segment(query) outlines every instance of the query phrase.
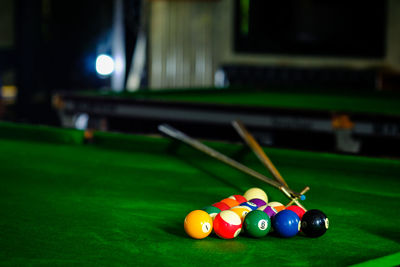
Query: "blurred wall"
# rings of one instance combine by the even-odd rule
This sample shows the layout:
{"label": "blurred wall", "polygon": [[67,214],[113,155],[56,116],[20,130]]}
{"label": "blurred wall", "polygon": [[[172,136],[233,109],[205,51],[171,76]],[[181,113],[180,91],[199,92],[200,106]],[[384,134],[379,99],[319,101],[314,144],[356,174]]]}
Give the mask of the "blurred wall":
{"label": "blurred wall", "polygon": [[387,53],[384,60],[376,59],[356,59],[330,57],[305,57],[297,56],[236,54],[233,49],[234,0],[219,0],[217,1],[150,1],[149,36],[149,87],[156,89],[178,87],[209,87],[214,85],[214,75],[217,68],[223,64],[238,64],[288,66],[311,67],[343,67],[360,69],[365,68],[385,67],[400,70],[400,19],[398,15],[400,11],[400,0],[389,0],[388,11],[388,24]]}
{"label": "blurred wall", "polygon": [[0,49],[3,48],[10,48],[13,46],[14,42],[14,0],[1,0],[0,3]]}
{"label": "blurred wall", "polygon": [[227,1],[152,1],[150,9],[150,27],[149,31],[150,47],[149,55],[150,87],[155,88],[188,87],[201,87],[213,85],[214,75],[216,68],[219,64],[219,60],[220,46],[217,37],[223,28],[217,26],[222,22],[226,20],[232,15],[225,11]]}

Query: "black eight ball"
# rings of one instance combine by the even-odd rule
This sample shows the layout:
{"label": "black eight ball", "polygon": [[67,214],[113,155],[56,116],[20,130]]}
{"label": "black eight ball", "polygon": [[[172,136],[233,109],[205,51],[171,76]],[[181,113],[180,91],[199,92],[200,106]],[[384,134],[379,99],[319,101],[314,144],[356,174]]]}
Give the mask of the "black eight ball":
{"label": "black eight ball", "polygon": [[307,211],[303,216],[301,222],[301,229],[304,234],[310,237],[317,237],[321,236],[326,232],[329,227],[329,220],[325,214],[321,211],[319,210],[314,209]]}

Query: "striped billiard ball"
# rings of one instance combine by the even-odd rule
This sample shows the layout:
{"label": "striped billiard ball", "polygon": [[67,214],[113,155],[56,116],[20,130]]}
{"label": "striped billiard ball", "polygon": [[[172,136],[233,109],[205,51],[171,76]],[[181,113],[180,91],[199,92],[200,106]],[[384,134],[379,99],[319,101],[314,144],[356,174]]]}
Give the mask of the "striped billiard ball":
{"label": "striped billiard ball", "polygon": [[243,222],[247,214],[253,210],[250,207],[246,206],[237,206],[230,209],[230,210],[234,212],[239,215],[239,218],[240,216],[242,222]]}
{"label": "striped billiard ball", "polygon": [[256,210],[258,207],[257,205],[251,202],[245,202],[241,204],[240,205],[240,206],[244,206],[248,207],[252,210]]}
{"label": "striped billiard ball", "polygon": [[268,202],[268,197],[266,193],[262,189],[258,188],[251,188],[247,190],[243,196],[248,200],[254,199],[257,198],[264,200],[267,204]]}
{"label": "striped billiard ball", "polygon": [[276,209],[274,210],[278,210],[276,211],[279,212],[285,209],[285,207],[282,203],[278,202],[269,202],[267,205],[272,207]]}
{"label": "striped billiard ball", "polygon": [[275,216],[278,212],[275,208],[267,205],[265,205],[260,207],[256,210],[260,210],[264,212],[271,218]]}
{"label": "striped billiard ball", "polygon": [[253,199],[249,200],[251,201],[248,201],[257,205],[257,207],[259,207],[263,206],[267,204],[264,200],[257,198]]}
{"label": "striped billiard ball", "polygon": [[242,228],[242,222],[238,214],[230,210],[225,210],[220,213],[215,217],[214,222],[214,231],[220,238],[229,239],[235,238],[240,232]]}

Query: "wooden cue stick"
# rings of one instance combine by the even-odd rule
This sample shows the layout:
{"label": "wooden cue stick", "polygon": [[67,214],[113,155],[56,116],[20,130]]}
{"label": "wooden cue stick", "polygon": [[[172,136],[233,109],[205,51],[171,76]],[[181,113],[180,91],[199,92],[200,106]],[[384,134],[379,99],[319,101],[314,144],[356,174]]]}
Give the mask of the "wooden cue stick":
{"label": "wooden cue stick", "polygon": [[[252,150],[263,164],[263,165],[267,167],[273,176],[287,188],[290,188],[286,182],[281,175],[277,169],[256,140],[246,128],[243,123],[238,120],[232,122],[233,126],[242,138]],[[291,198],[290,193],[283,188],[281,191],[287,196],[292,199],[287,206],[292,204],[293,202],[305,210],[307,209],[298,201],[299,197]],[[307,187],[299,194],[302,195],[311,188]]]}
{"label": "wooden cue stick", "polygon": [[166,124],[162,124],[158,126],[158,130],[170,137],[171,137],[191,146],[192,147],[214,158],[223,162],[228,165],[237,169],[251,176],[269,184],[270,185],[284,192],[287,197],[291,200],[301,195],[284,186],[278,182],[259,173],[240,163],[217,151],[190,137],[184,133]]}
{"label": "wooden cue stick", "polygon": [[[294,203],[296,203],[298,205],[296,202],[297,199],[298,201],[298,197],[296,197],[292,199],[286,206],[287,207],[293,204]],[[306,192],[310,190],[310,189],[308,186],[304,188],[300,193],[300,195],[304,195]],[[300,206],[306,211],[307,211],[304,207]]]}
{"label": "wooden cue stick", "polygon": [[233,126],[242,138],[252,150],[258,158],[262,163],[280,183],[282,183],[284,186],[289,187],[285,180],[284,179],[274,165],[267,155],[265,153],[259,144],[246,128],[243,123],[237,120],[236,120],[232,122]]}

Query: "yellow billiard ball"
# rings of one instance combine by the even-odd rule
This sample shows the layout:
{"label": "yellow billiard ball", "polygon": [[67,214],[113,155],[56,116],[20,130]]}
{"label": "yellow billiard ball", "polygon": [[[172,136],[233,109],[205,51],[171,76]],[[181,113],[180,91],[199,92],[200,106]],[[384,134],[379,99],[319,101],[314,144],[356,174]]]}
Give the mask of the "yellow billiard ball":
{"label": "yellow billiard ball", "polygon": [[242,222],[243,222],[247,214],[253,210],[250,207],[246,206],[237,206],[230,209],[230,210],[234,212],[238,215],[239,215],[240,218]]}
{"label": "yellow billiard ball", "polygon": [[213,221],[210,215],[206,212],[202,210],[194,210],[187,215],[184,221],[184,228],[186,233],[191,237],[197,239],[202,239],[206,237],[211,233],[213,226]]}

